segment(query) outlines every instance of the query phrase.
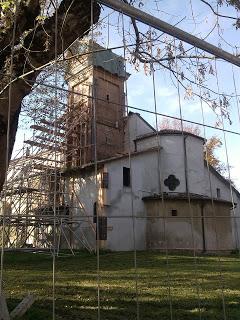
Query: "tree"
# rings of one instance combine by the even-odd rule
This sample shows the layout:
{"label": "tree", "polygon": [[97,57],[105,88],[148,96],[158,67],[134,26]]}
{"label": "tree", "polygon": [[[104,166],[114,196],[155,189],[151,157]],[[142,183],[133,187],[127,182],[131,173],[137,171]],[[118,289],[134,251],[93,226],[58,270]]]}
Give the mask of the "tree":
{"label": "tree", "polygon": [[[54,59],[61,54],[75,40],[88,32],[91,25],[91,1],[77,0],[62,0],[57,8],[54,7],[53,1],[43,0],[23,0],[19,1],[11,0],[0,2],[0,12],[1,16],[0,25],[0,98],[1,102],[0,109],[0,191],[4,181],[6,169],[6,158],[10,159],[15,139],[22,100],[30,91],[43,65],[49,64]],[[98,4],[94,3],[93,10],[93,23],[99,20],[100,8]],[[7,149],[8,121],[9,123],[9,148],[7,156]],[[54,42],[57,37],[57,43]]]}
{"label": "tree", "polygon": [[220,138],[215,135],[208,139],[205,145],[205,149],[204,154],[205,160],[220,173],[223,175],[226,173],[227,167],[215,154],[216,150],[222,147],[222,142]]}

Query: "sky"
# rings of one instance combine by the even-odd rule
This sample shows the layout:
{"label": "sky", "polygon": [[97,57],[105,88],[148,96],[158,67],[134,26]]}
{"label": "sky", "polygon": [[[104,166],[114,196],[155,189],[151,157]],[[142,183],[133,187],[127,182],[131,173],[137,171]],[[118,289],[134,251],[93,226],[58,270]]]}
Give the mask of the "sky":
{"label": "sky", "polygon": [[[231,53],[236,49],[239,53],[240,41],[240,30],[235,31],[231,21],[221,18],[219,21],[220,28],[216,29],[208,35],[209,32],[216,23],[216,17],[209,8],[198,0],[161,0],[157,1],[142,1],[144,4],[141,9],[173,25],[178,23],[177,27],[182,29],[201,38],[205,38],[207,35],[206,41],[221,47]],[[176,117],[180,117],[180,108],[182,112],[183,119],[204,123],[211,126],[215,126],[217,120],[216,116],[209,106],[205,103],[201,104],[200,98],[188,99],[185,96],[185,90],[179,87],[179,95],[177,84],[168,71],[161,69],[154,71],[155,80],[156,100],[157,112],[163,114]],[[154,92],[153,79],[152,75],[145,75],[144,68],[141,64],[138,72],[127,60],[126,66],[127,70],[131,75],[127,82],[127,95],[128,105],[145,110],[154,111],[155,106],[154,99]],[[96,30],[100,32],[96,38],[97,42],[106,47],[112,48],[123,45],[123,28],[127,43],[134,43],[134,38],[133,33],[130,27],[130,19],[124,16],[124,22],[122,22],[122,15],[118,14],[107,8],[103,8],[100,19],[104,23]],[[215,129],[205,128],[201,133],[204,137],[204,132],[207,138],[216,135],[222,140],[223,144],[222,148],[217,151],[217,156],[225,163],[229,160],[231,178],[235,183],[240,190],[240,150],[239,145],[240,139],[240,135],[229,133],[223,134],[223,132]],[[208,76],[209,80],[205,84],[208,88],[228,94],[235,94],[235,89],[233,79],[235,75],[237,94],[239,95],[240,82],[239,71],[237,67],[232,67],[229,62],[217,61],[216,64],[217,76]],[[240,134],[240,120],[238,107],[240,107],[240,103],[235,96],[230,102],[230,117],[232,122],[231,126],[228,120],[224,121],[224,129],[234,131]],[[28,130],[19,128],[15,148],[15,150],[21,147],[24,135],[31,134]],[[155,116],[145,112],[140,112],[143,117],[153,125],[155,124]],[[226,15],[236,15],[231,8],[224,7],[224,11],[221,7],[219,12]],[[145,33],[150,29],[142,24],[138,24],[140,30]],[[122,48],[114,51],[118,54],[124,56],[124,52]],[[169,40],[170,36],[162,35],[159,40]],[[215,64],[213,61],[213,67],[215,70]],[[196,67],[193,71],[196,75]],[[158,31],[156,35],[161,35]],[[185,48],[189,47],[184,44]]]}

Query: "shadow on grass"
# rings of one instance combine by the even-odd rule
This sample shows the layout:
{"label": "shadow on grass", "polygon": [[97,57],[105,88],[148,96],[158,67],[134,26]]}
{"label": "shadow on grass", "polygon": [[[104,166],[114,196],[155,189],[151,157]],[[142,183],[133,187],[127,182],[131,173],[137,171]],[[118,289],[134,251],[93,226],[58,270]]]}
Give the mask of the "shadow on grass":
{"label": "shadow on grass", "polygon": [[[172,298],[172,307],[173,319],[180,320],[186,319],[187,320],[196,320],[200,318],[199,315],[201,312],[202,319],[210,320],[223,318],[223,314],[221,302],[217,299],[208,299],[207,303],[200,303],[200,312],[198,307],[197,299],[183,297],[178,299]],[[96,319],[97,315],[97,307],[96,290],[87,290],[88,299],[82,299],[70,298],[67,294],[64,299],[58,298],[56,302],[56,319]],[[114,319],[118,320],[125,319],[136,319],[136,299],[134,295],[116,296],[115,290],[111,290],[106,294],[103,289],[101,299],[101,315],[102,319]],[[170,319],[170,306],[167,297],[154,301],[143,301],[140,295],[139,303],[140,319],[161,319],[165,320]],[[52,303],[50,299],[44,299],[42,300],[38,300],[22,319],[31,320],[52,319]],[[227,319],[236,320],[240,317],[239,303],[231,307],[231,310],[227,304]],[[13,300],[8,300],[9,306],[14,306],[20,301],[15,299]]]}
{"label": "shadow on grass", "polygon": [[[170,300],[172,305],[173,320],[189,320],[200,319],[209,320],[223,319],[222,295],[221,286],[223,290],[226,307],[227,319],[232,320],[240,319],[240,308],[239,297],[240,293],[239,266],[239,259],[235,257],[223,257],[220,266],[223,270],[223,279],[219,275],[219,259],[213,256],[199,257],[194,268],[194,260],[192,256],[170,255],[168,267],[164,255],[156,252],[138,252],[138,283],[140,319],[157,319],[166,320],[170,319]],[[66,257],[57,259],[56,268],[56,319],[97,319],[97,287],[96,256],[84,252],[80,252],[75,256]],[[28,291],[35,293],[38,299],[22,319],[31,320],[46,319],[52,319],[52,260],[50,256],[41,254],[19,253],[6,253],[4,277],[6,294],[8,298],[8,306],[13,309]],[[136,319],[136,303],[135,272],[133,264],[133,252],[125,253],[101,253],[100,260],[100,291],[101,319]],[[170,286],[171,300],[168,296]]]}

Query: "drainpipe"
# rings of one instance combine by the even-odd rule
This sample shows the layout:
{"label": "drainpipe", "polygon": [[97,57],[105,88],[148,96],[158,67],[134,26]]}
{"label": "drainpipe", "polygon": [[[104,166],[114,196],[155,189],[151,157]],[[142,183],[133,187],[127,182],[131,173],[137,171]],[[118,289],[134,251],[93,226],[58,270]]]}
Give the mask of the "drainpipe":
{"label": "drainpipe", "polygon": [[207,252],[206,251],[206,244],[205,229],[204,211],[204,202],[201,202],[201,216],[202,232],[202,237],[203,249],[203,253]]}
{"label": "drainpipe", "polygon": [[188,177],[188,173],[187,158],[186,142],[186,140],[188,136],[184,135],[183,138],[184,155],[184,164],[185,178],[185,182],[186,194],[190,193],[189,192]]}

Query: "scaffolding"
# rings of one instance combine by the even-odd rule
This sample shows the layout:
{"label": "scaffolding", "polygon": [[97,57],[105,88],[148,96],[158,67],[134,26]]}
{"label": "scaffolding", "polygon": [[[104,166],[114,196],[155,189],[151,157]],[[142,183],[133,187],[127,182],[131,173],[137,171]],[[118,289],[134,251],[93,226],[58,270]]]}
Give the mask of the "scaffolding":
{"label": "scaffolding", "polygon": [[[42,94],[46,96],[38,109],[35,107],[34,123],[30,127],[33,137],[24,141],[24,145],[17,156],[10,163],[7,180],[2,192],[3,203],[2,208],[1,223],[6,233],[4,246],[10,248],[47,248],[56,247],[53,242],[58,239],[57,248],[79,248],[83,247],[90,251],[96,250],[96,224],[93,220],[94,210],[88,213],[82,202],[79,192],[79,172],[87,166],[92,165],[98,161],[124,153],[124,134],[125,104],[124,81],[129,77],[124,68],[123,58],[115,54],[110,50],[106,50],[91,40],[86,40],[82,42],[76,42],[69,50],[71,55],[82,51],[88,53],[94,48],[94,53],[91,55],[87,54],[72,60],[64,66],[64,76],[68,89],[58,88],[57,83],[44,87]],[[95,180],[95,187],[96,199],[98,199],[97,185],[102,181],[96,169]],[[37,85],[46,85],[37,81]]]}
{"label": "scaffolding", "polygon": [[[35,122],[29,127],[32,131],[32,137],[24,141],[23,147],[11,161],[9,166],[7,179],[2,192],[1,218],[0,222],[5,234],[4,247],[15,248],[52,249],[54,239],[54,228],[56,227],[55,236],[57,240],[57,246],[58,252],[61,248],[70,249],[73,254],[74,247],[82,247],[91,252],[95,250],[94,244],[96,231],[94,225],[89,217],[92,213],[87,213],[76,190],[76,181],[66,176],[66,171],[73,167],[78,167],[90,161],[93,145],[87,144],[91,137],[88,128],[91,124],[91,107],[85,99],[78,98],[76,102],[70,93],[68,104],[58,104],[54,111],[54,116],[52,111],[53,105],[45,106],[44,117],[35,117]],[[88,240],[85,232],[90,229],[92,234],[92,241]]]}

